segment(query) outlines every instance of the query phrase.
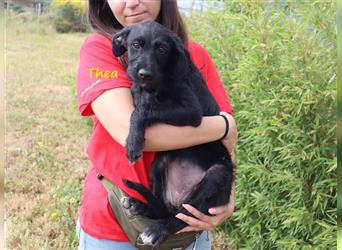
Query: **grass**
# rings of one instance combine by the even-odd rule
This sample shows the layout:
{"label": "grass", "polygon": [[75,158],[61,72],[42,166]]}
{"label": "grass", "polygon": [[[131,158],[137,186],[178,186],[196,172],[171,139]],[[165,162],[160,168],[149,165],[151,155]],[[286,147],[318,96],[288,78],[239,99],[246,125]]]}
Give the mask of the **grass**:
{"label": "grass", "polygon": [[6,58],[6,172],[5,188],[6,210],[6,244],[8,249],[75,249],[77,243],[74,232],[75,222],[80,201],[82,184],[87,169],[90,164],[84,151],[90,132],[86,120],[79,115],[75,102],[75,85],[74,78],[78,63],[79,49],[86,34],[57,34],[49,26],[37,19],[22,19],[7,17]]}
{"label": "grass", "polygon": [[[7,16],[6,58],[6,143],[5,193],[6,205],[6,249],[75,249],[77,245],[77,240],[75,236],[75,222],[80,204],[81,192],[86,173],[90,163],[85,152],[85,148],[90,135],[90,127],[87,119],[81,117],[77,111],[75,87],[75,75],[78,64],[79,49],[86,35],[81,33],[63,34],[58,34],[42,19],[22,18]],[[228,249],[222,230],[214,235],[214,249]]]}

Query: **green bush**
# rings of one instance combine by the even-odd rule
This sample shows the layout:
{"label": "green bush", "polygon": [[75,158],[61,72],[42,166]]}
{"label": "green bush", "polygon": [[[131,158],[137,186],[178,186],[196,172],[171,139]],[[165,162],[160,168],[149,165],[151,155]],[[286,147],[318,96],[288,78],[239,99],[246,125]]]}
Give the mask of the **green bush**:
{"label": "green bush", "polygon": [[11,7],[11,10],[17,14],[23,13],[24,12],[24,8],[23,10],[22,6],[15,4]]}
{"label": "green bush", "polygon": [[336,249],[336,67],[336,5],[334,1],[274,1],[270,3],[261,1],[238,1],[230,0],[225,2],[225,9],[221,11],[195,14],[188,24],[192,39],[203,44],[214,60],[229,93],[239,130],[239,140],[237,150],[237,191],[236,210],[231,218],[222,226],[231,245],[240,249]]}
{"label": "green bush", "polygon": [[62,5],[52,6],[52,9],[50,15],[54,27],[55,27],[56,31],[61,33],[72,32],[84,32],[88,31],[85,14],[86,14],[85,10],[76,8],[75,6],[68,2]]}
{"label": "green bush", "polygon": [[61,17],[54,19],[54,26],[57,32],[62,33],[66,33],[71,32],[73,28],[73,24],[70,22],[66,20],[65,20]]}

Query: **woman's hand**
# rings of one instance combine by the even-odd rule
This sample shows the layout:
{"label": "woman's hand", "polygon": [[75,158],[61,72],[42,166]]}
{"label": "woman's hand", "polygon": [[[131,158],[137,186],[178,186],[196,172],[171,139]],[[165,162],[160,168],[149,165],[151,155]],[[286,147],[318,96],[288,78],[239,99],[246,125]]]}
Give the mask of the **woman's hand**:
{"label": "woman's hand", "polygon": [[[235,183],[233,183],[232,186],[229,203],[225,205],[217,207],[211,208],[208,211],[210,215],[206,215],[201,212],[192,206],[188,204],[183,204],[183,207],[190,213],[195,217],[193,217],[180,213],[175,216],[189,225],[176,233],[192,231],[197,231],[212,230],[226,219],[230,217],[234,211],[235,203]],[[229,114],[225,112],[220,112],[220,114],[226,116],[228,120],[229,126],[229,130],[227,135],[222,141],[222,142],[229,152],[231,154],[233,162],[235,162],[234,148],[235,148],[238,138],[238,134],[236,124],[234,118]]]}
{"label": "woman's hand", "polygon": [[234,210],[235,204],[235,183],[233,183],[229,203],[225,205],[217,207],[211,208],[209,210],[210,215],[206,215],[201,212],[192,206],[187,204],[183,204],[183,207],[194,216],[197,217],[196,218],[180,213],[176,215],[177,218],[183,221],[189,225],[176,233],[177,234],[183,232],[196,231],[200,231],[213,230],[217,226],[223,222],[223,221],[231,216]]}
{"label": "woman's hand", "polygon": [[236,124],[234,118],[229,114],[225,112],[220,112],[220,115],[224,115],[228,120],[229,126],[229,130],[227,135],[222,141],[222,142],[227,149],[231,155],[233,162],[235,162],[235,156],[234,151],[238,138],[238,133]]}

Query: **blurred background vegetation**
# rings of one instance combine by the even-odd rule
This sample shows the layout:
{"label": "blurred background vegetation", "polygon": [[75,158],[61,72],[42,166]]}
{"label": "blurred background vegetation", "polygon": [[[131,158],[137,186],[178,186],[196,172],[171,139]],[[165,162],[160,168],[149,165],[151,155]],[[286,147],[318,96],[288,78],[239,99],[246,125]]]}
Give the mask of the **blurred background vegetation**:
{"label": "blurred background vegetation", "polygon": [[338,160],[338,205],[337,204],[338,212],[338,249],[342,249],[342,76],[342,38],[341,34],[342,30],[342,0],[338,0],[337,18],[338,34],[337,42],[338,46],[337,45],[338,51],[338,80],[337,85],[338,99],[337,106],[338,128],[337,135],[338,141],[337,152],[338,152],[337,156]]}
{"label": "blurred background vegetation", "polygon": [[[249,1],[227,0],[223,1],[210,1],[208,7],[195,8],[195,4],[184,13],[191,38],[200,43],[208,50],[218,69],[234,108],[240,136],[237,151],[237,179],[236,210],[231,218],[216,230],[216,249],[254,249],[336,249],[337,215],[336,97],[337,49],[336,1],[298,1]],[[77,111],[75,92],[75,74],[80,46],[89,32],[85,23],[86,1],[67,0],[63,1],[48,1],[41,1],[7,1],[7,54],[8,62],[7,77],[7,95],[9,106],[7,114],[8,127],[6,180],[7,238],[7,247],[11,249],[34,249],[38,248],[61,249],[74,249],[77,243],[74,234],[74,225],[80,200],[82,184],[89,163],[85,155],[79,156],[79,152],[83,152],[91,129]],[[27,118],[27,112],[34,112],[37,105],[41,106],[49,95],[66,96],[60,103],[59,112],[54,116],[43,111]],[[44,84],[49,91],[39,94],[40,88],[31,94],[37,98],[33,103],[27,95],[18,96],[17,89],[24,83],[30,85]],[[22,207],[21,202],[31,194],[31,205]],[[19,142],[14,135],[28,139],[30,143]],[[21,172],[31,173],[32,179],[17,174]],[[63,122],[64,126],[56,124],[56,119]],[[43,181],[36,183],[36,174]],[[41,126],[48,128],[42,132]]]}

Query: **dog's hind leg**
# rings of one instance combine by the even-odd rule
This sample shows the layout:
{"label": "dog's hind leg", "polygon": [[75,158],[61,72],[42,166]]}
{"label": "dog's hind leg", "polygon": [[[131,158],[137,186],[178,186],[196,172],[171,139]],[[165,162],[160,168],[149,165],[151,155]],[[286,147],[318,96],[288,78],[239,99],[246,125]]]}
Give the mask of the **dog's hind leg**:
{"label": "dog's hind leg", "polygon": [[152,219],[160,219],[158,214],[155,213],[155,208],[152,207],[152,206],[134,198],[133,197],[125,196],[126,197],[122,197],[120,201],[121,202],[121,206],[127,210],[127,213],[133,216],[139,215],[142,216]]}
{"label": "dog's hind leg", "polygon": [[[233,178],[228,167],[220,164],[216,164],[209,169],[206,174],[193,192],[188,196],[184,202],[184,204],[189,204],[205,214],[209,214],[208,209],[212,207],[228,203],[231,190],[231,185]],[[148,245],[158,245],[165,241],[169,235],[173,234],[187,226],[187,224],[174,216],[178,213],[182,213],[193,217],[184,207],[180,207],[177,212],[167,219],[161,220],[147,228],[140,236],[144,243]]]}
{"label": "dog's hind leg", "polygon": [[[232,165],[215,164],[207,170],[207,173],[191,194],[184,200],[183,204],[190,204],[198,210],[205,214],[209,215],[209,208],[226,204],[230,201],[229,200],[233,179],[233,172]],[[183,208],[180,209],[183,210]]]}
{"label": "dog's hind leg", "polygon": [[173,215],[167,219],[163,219],[158,221],[147,228],[140,234],[140,237],[144,244],[149,245],[155,246],[159,245],[165,241],[169,236],[179,231],[174,229],[179,229],[179,230],[183,228],[188,225],[186,223],[176,218]]}

